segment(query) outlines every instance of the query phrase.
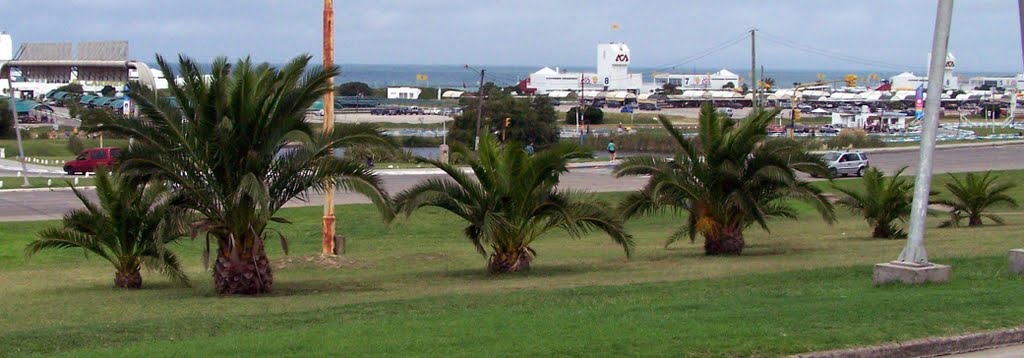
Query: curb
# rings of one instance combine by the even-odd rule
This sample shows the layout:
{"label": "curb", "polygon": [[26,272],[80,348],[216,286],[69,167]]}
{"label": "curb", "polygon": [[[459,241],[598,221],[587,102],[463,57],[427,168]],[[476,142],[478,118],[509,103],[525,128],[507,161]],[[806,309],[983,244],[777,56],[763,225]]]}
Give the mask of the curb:
{"label": "curb", "polygon": [[908,358],[917,357],[933,357],[952,354],[964,353],[1004,346],[1024,343],[1024,327],[1015,328],[949,337],[917,339],[906,342],[897,342],[878,346],[807,353],[788,356],[792,358],[855,358],[898,357]]}

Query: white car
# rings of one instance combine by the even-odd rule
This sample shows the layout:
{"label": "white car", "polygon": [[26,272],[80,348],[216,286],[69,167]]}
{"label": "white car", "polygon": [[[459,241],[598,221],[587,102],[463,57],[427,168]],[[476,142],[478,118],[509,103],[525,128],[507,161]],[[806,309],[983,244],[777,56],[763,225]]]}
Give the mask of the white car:
{"label": "white car", "polygon": [[862,176],[864,171],[869,167],[869,162],[865,153],[856,151],[845,152],[833,151],[824,154],[823,158],[827,166],[832,177],[845,176],[851,175]]}

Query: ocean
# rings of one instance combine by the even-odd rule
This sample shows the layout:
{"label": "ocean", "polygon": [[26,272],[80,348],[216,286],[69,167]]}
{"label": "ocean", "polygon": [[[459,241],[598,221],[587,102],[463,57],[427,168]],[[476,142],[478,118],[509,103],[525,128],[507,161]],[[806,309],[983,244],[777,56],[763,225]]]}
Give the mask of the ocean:
{"label": "ocean", "polygon": [[[341,77],[336,79],[336,83],[353,82],[363,82],[375,88],[394,86],[440,87],[458,89],[476,90],[479,82],[479,69],[485,70],[485,82],[492,82],[500,86],[514,85],[531,73],[540,69],[544,66],[482,66],[470,69],[457,65],[389,65],[341,64]],[[821,75],[827,80],[839,80],[850,74],[857,75],[860,80],[857,85],[864,86],[878,85],[878,80],[869,80],[872,74],[883,80],[900,73],[895,71],[849,70],[774,70],[766,67],[764,77],[774,78],[777,88],[791,87],[793,83],[815,82]],[[668,70],[649,67],[630,67],[630,73],[644,73],[645,83],[650,81],[652,72],[665,73],[714,73],[723,68],[693,68]],[[1012,73],[985,72],[956,72],[962,83],[972,76],[1000,76],[1015,75]],[[748,77],[749,68],[724,68],[743,77]],[[562,67],[566,71],[595,71],[594,67]],[[922,68],[913,73],[922,76],[926,74]],[[425,75],[426,80],[417,80],[417,75]]]}

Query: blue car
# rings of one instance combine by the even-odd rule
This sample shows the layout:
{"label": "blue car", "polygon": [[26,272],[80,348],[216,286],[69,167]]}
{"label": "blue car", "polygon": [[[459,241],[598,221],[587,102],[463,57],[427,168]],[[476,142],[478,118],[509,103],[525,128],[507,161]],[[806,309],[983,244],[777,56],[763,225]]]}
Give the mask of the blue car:
{"label": "blue car", "polygon": [[620,109],[620,113],[634,113],[634,108],[630,105],[625,105]]}

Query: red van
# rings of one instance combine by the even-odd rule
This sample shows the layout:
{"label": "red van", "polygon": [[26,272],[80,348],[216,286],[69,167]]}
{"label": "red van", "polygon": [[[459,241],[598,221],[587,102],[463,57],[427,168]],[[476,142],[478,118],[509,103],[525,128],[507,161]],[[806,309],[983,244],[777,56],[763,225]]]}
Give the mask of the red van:
{"label": "red van", "polygon": [[97,167],[102,166],[111,167],[120,154],[120,148],[112,147],[104,147],[100,148],[93,148],[85,150],[75,159],[66,163],[62,169],[69,175],[78,173],[95,172]]}

